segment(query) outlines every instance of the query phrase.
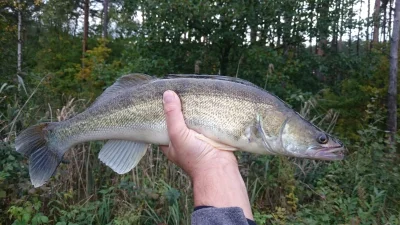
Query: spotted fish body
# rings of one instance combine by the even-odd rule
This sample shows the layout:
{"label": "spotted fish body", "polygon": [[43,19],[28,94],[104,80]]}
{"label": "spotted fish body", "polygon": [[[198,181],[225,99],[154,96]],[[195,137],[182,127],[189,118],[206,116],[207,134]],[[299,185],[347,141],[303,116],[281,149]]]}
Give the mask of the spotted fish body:
{"label": "spotted fish body", "polygon": [[120,174],[128,172],[137,164],[145,153],[149,144],[168,145],[169,141],[163,108],[162,95],[167,90],[174,90],[179,96],[182,103],[182,109],[187,126],[201,134],[199,138],[224,150],[239,150],[262,154],[276,154],[308,158],[331,160],[343,159],[343,145],[337,140],[331,137],[301,117],[278,98],[262,89],[246,81],[227,77],[213,76],[191,76],[175,75],[168,78],[160,79],[140,74],[134,74],[121,77],[114,85],[110,87],[85,111],[68,120],[60,122],[40,124],[23,131],[16,139],[16,149],[30,158],[30,174],[32,183],[36,186],[41,186],[50,178],[66,151],[71,147],[79,143],[95,140],[109,140],[99,154],[100,160]]}

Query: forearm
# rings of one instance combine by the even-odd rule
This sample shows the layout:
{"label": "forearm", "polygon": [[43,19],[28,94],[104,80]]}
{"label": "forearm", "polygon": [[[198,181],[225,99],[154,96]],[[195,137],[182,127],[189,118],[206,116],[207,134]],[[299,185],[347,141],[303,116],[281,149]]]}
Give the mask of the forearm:
{"label": "forearm", "polygon": [[203,171],[199,174],[192,176],[194,195],[194,202],[195,206],[212,206],[221,208],[224,207],[239,207],[243,209],[246,218],[253,219],[249,200],[245,184],[241,176],[237,165],[228,165],[224,166],[220,166],[217,168],[211,168],[207,171]]}

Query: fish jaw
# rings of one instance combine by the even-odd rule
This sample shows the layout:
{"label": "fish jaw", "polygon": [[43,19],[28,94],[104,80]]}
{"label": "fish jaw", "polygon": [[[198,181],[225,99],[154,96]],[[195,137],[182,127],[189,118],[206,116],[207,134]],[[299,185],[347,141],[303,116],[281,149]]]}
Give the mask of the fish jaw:
{"label": "fish jaw", "polygon": [[306,152],[306,157],[309,157],[313,159],[329,160],[330,161],[343,160],[345,156],[344,152],[346,151],[346,150],[343,145],[337,145],[339,146],[328,147],[316,149],[312,147],[308,148]]}

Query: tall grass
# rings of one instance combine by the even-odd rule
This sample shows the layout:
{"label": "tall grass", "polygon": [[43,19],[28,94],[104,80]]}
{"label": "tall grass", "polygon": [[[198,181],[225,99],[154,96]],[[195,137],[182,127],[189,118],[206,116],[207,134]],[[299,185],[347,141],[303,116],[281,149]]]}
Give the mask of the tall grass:
{"label": "tall grass", "polygon": [[[39,108],[32,103],[38,92],[28,90],[28,95],[18,95],[17,87],[10,85],[1,85],[0,92],[0,133],[2,141],[0,145],[0,224],[9,224],[16,221],[24,221],[30,225],[35,217],[36,224],[180,224],[189,224],[193,206],[192,188],[189,177],[178,167],[166,159],[156,146],[152,146],[136,168],[127,174],[119,175],[103,164],[96,158],[104,143],[100,141],[76,145],[65,154],[63,162],[51,180],[45,186],[33,190],[28,178],[27,161],[14,151],[13,140],[16,133],[37,121],[63,121],[84,110],[88,105],[87,100],[66,99],[62,107],[47,104]],[[256,221],[260,224],[321,224],[326,223],[361,224],[369,220],[377,224],[394,224],[399,221],[400,211],[396,207],[400,206],[398,191],[399,181],[399,156],[387,149],[380,131],[373,128],[374,121],[370,121],[371,126],[360,132],[364,138],[358,143],[348,145],[352,153],[347,161],[333,163],[284,157],[256,155],[242,152],[237,153],[241,173],[247,186]],[[322,111],[314,98],[304,102],[300,112],[304,116],[328,130],[332,130],[339,115],[333,110]],[[379,109],[371,109],[371,113],[379,113]]]}

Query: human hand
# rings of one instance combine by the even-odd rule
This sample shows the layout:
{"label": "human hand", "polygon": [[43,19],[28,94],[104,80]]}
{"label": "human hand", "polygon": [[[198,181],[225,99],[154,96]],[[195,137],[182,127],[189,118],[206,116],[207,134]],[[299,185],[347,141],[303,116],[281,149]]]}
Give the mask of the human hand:
{"label": "human hand", "polygon": [[216,149],[212,146],[196,137],[199,134],[193,130],[187,128],[181,109],[181,103],[179,97],[172,91],[166,91],[163,96],[164,108],[170,141],[170,146],[161,146],[161,149],[168,159],[183,169],[192,179],[199,174],[204,174],[209,170],[213,170],[223,166],[223,167],[228,166],[239,167],[236,158],[232,152],[228,151],[224,151]]}
{"label": "human hand", "polygon": [[181,109],[182,109],[179,97],[172,91],[166,91],[163,96],[164,109],[170,142],[170,146],[161,146],[161,149],[168,159],[180,167],[190,176],[193,183],[194,201],[195,206],[233,207],[241,207],[247,219],[253,219],[246,187],[238,169],[238,164],[233,152],[220,150],[197,138],[198,133],[188,128],[185,123]]}

